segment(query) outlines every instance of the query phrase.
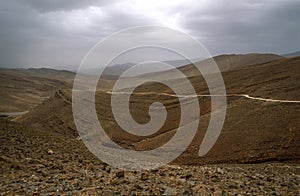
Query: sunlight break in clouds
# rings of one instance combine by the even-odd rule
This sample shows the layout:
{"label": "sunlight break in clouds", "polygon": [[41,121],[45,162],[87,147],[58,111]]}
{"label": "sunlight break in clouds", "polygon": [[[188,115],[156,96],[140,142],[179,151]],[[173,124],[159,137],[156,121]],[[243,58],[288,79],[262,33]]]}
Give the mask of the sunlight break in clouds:
{"label": "sunlight break in clouds", "polygon": [[12,0],[8,1],[0,1],[0,57],[2,61],[0,67],[53,67],[71,65],[78,65],[89,49],[103,38],[123,29],[148,25],[159,25],[164,26],[187,33],[204,44],[212,55],[236,53],[250,53],[254,52],[282,54],[298,51],[300,42],[300,14],[300,0],[294,0],[243,0],[170,0],[166,1],[152,0],[114,0],[110,1],[96,0],[77,1],[73,0],[66,1],[56,0],[47,1],[37,0]]}

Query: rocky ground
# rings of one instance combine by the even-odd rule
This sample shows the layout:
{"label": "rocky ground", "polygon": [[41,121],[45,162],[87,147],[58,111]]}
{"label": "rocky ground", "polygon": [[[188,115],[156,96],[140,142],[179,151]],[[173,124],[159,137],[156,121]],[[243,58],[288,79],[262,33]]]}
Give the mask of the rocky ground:
{"label": "rocky ground", "polygon": [[32,130],[15,123],[0,120],[0,140],[1,144],[0,169],[0,195],[72,195],[76,194],[83,195],[184,195],[264,195],[299,195],[300,167],[299,163],[272,163],[250,164],[225,164],[194,166],[187,166],[169,165],[155,170],[134,172],[135,171],[122,171],[105,164],[101,162],[90,153],[79,140],[67,138],[55,133],[47,133],[37,130]]}

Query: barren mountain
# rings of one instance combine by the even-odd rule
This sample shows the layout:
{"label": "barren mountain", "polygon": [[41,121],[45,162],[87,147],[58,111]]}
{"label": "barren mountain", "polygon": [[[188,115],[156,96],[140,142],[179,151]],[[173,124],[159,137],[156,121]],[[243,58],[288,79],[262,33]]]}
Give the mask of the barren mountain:
{"label": "barren mountain", "polygon": [[66,71],[58,71],[44,68],[40,69],[32,69],[0,69],[0,89],[1,93],[0,112],[20,112],[32,109],[34,107],[40,104],[47,98],[53,94],[57,90],[63,88],[72,88],[72,81],[74,77],[74,73]]}
{"label": "barren mountain", "polygon": [[[213,57],[214,60],[218,66],[220,70],[224,72],[225,71],[231,70],[235,68],[258,64],[280,59],[285,58],[283,57],[278,55],[272,54],[262,54],[255,53],[251,54],[229,54],[221,55]],[[191,64],[190,66],[184,66],[180,68],[182,72],[188,72],[189,69],[193,69]],[[205,64],[207,60],[202,60],[204,61],[197,62],[200,64]]]}
{"label": "barren mountain", "polygon": [[[227,88],[227,115],[221,135],[213,149],[205,157],[198,157],[197,153],[210,118],[210,96],[200,96],[209,94],[202,78],[194,76],[189,78],[198,94],[201,111],[201,122],[194,140],[186,152],[175,161],[176,163],[195,164],[230,162],[234,163],[255,162],[261,162],[273,160],[282,161],[290,160],[297,161],[300,157],[299,147],[300,141],[299,129],[300,105],[297,101],[300,94],[298,89],[300,78],[299,68],[300,58],[282,59],[256,65],[238,68],[223,73],[224,80]],[[149,118],[147,113],[149,105],[155,101],[163,102],[167,108],[168,114],[165,124],[158,132],[148,137],[137,137],[123,131],[114,120],[110,105],[110,98],[111,94],[106,91],[97,91],[96,96],[96,107],[99,119],[110,137],[122,146],[139,150],[151,149],[162,145],[172,137],[179,125],[180,110],[178,100],[166,86],[153,83],[149,83],[137,89],[131,98],[131,113],[136,120],[141,123],[148,122]],[[71,91],[65,90],[56,92],[54,96],[28,113],[15,119],[15,121],[49,131],[53,131],[74,137],[76,136],[71,107]],[[172,81],[177,83],[179,87],[183,88],[180,79]]]}
{"label": "barren mountain", "polygon": [[[222,73],[227,89],[227,114],[222,132],[215,145],[208,154],[203,157],[198,157],[198,151],[210,117],[210,96],[205,82],[202,77],[195,75],[189,78],[196,91],[201,111],[201,116],[198,130],[188,149],[172,163],[155,170],[138,172],[122,171],[112,167],[100,161],[88,150],[79,138],[73,119],[71,102],[72,96],[70,87],[62,79],[62,89],[55,91],[56,83],[61,80],[57,77],[49,90],[55,93],[27,113],[14,119],[15,122],[0,119],[0,140],[1,144],[0,169],[0,193],[4,195],[16,194],[23,195],[41,194],[50,195],[60,194],[99,195],[129,194],[144,195],[185,195],[214,194],[221,195],[242,194],[269,195],[273,194],[294,195],[298,194],[300,148],[300,126],[299,122],[300,112],[299,88],[300,75],[299,71],[300,57],[273,61],[245,67],[239,67]],[[181,113],[178,99],[171,89],[163,85],[155,83],[146,83],[135,90],[130,99],[130,108],[133,118],[140,123],[147,123],[149,119],[148,110],[150,105],[156,101],[163,103],[168,113],[166,121],[162,128],[157,132],[149,136],[139,137],[127,133],[118,126],[111,111],[111,96],[110,89],[115,82],[112,80],[101,80],[96,93],[96,107],[99,121],[111,139],[124,147],[137,150],[149,150],[167,143],[177,130]],[[40,96],[39,92],[47,93],[39,88],[41,84],[49,84],[48,77],[31,76],[18,72],[13,78],[11,73],[4,76],[15,82],[12,88],[16,88],[23,82],[29,80],[34,82],[27,84],[18,91],[25,88],[39,89],[28,93],[35,93]],[[186,90],[181,78],[171,80],[181,89]],[[192,122],[195,114],[190,112],[190,120]]]}
{"label": "barren mountain", "polygon": [[[26,112],[41,104],[45,100],[53,96],[56,91],[64,89],[71,89],[73,85],[73,81],[76,74],[72,72],[61,70],[57,70],[42,68],[38,69],[32,68],[27,69],[0,69],[0,90],[1,94],[0,109],[0,115],[11,115]],[[101,78],[101,87],[105,89],[107,88],[111,88],[114,82],[112,80],[108,80]],[[86,75],[86,78],[94,77],[96,76]],[[106,75],[105,78],[111,77],[110,75]]]}
{"label": "barren mountain", "polygon": [[[252,65],[269,62],[275,60],[284,59],[284,57],[278,55],[272,54],[262,54],[254,53],[252,54],[226,54],[213,57],[214,62],[215,61],[221,72],[228,71],[236,68],[249,66]],[[186,76],[191,77],[196,75],[197,77],[198,73],[193,64],[189,64],[179,67],[178,69],[186,75]],[[151,73],[152,77],[157,78],[171,78],[174,73],[172,70],[162,71],[164,72],[155,73]],[[203,67],[210,66],[212,59],[211,58],[196,62],[194,64],[200,67]]]}

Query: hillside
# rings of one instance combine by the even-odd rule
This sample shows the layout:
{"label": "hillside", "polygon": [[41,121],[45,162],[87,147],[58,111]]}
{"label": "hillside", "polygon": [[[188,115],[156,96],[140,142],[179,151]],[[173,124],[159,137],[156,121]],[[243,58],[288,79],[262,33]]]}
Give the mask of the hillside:
{"label": "hillside", "polygon": [[75,74],[67,71],[60,71],[42,68],[43,69],[35,69],[31,68],[29,69],[0,69],[0,89],[1,95],[0,108],[0,112],[22,112],[31,109],[40,104],[47,98],[53,94],[57,90],[63,88],[71,88],[73,79]]}
{"label": "hillside", "polygon": [[[268,62],[284,58],[284,57],[278,55],[272,54],[263,54],[253,53],[251,54],[226,54],[213,57],[214,60],[218,66],[221,72],[232,70],[232,69],[240,67],[244,67],[257,64]],[[193,67],[191,65],[187,65],[179,68],[181,71],[185,73],[192,72]],[[209,63],[205,60],[198,62],[199,65]]]}
{"label": "hillside", "polygon": [[[56,91],[64,89],[71,89],[73,85],[73,81],[76,74],[72,72],[61,70],[57,70],[42,68],[38,69],[34,68],[27,69],[0,69],[0,90],[1,94],[0,105],[0,116],[13,116],[17,114],[26,112],[41,104],[45,100],[51,97]],[[110,88],[114,84],[113,80],[109,80],[101,78],[101,87],[105,89]],[[94,77],[96,76],[86,75],[86,78]],[[109,78],[111,76],[106,74],[105,78]]]}
{"label": "hillside", "polygon": [[163,194],[166,195],[182,195],[187,194],[194,195],[205,194],[209,195],[214,194],[245,194],[249,193],[258,195],[262,193],[269,194],[275,193],[284,195],[288,193],[295,196],[298,192],[298,188],[299,176],[297,175],[299,170],[299,165],[295,164],[280,164],[276,163],[260,164],[224,164],[200,166],[177,166],[169,165],[150,171],[122,171],[101,162],[88,151],[82,142],[52,132],[48,132],[42,129],[38,130],[34,129],[12,122],[0,120],[0,140],[1,144],[0,149],[0,193],[4,195],[112,195],[120,194],[153,195]]}
{"label": "hillside", "polygon": [[[236,68],[249,66],[252,65],[268,62],[281,59],[284,59],[284,57],[278,55],[272,54],[260,54],[254,53],[252,54],[226,54],[213,57],[214,61],[215,61],[221,72],[228,71]],[[189,64],[182,66],[178,67],[179,70],[189,77],[196,76],[198,75],[198,71],[195,68],[193,64]],[[172,78],[174,74],[173,70],[162,71],[164,72],[146,74],[146,76],[150,76],[154,78]],[[211,59],[208,59],[193,63],[199,67],[205,67],[210,65],[211,61]]]}
{"label": "hillside", "polygon": [[57,90],[50,98],[46,100],[40,105],[36,107],[26,114],[18,117],[12,121],[22,122],[22,124],[30,126],[37,129],[42,129],[48,132],[57,132],[65,136],[72,137],[77,137],[78,133],[72,119],[72,115],[71,100],[70,96],[72,91]]}
{"label": "hillside", "polygon": [[[201,110],[201,122],[196,137],[185,153],[177,159],[175,163],[193,164],[216,163],[252,163],[276,160],[281,161],[298,161],[300,157],[299,147],[300,141],[299,128],[300,104],[296,102],[264,101],[258,98],[298,101],[300,93],[298,89],[300,78],[299,68],[300,57],[296,58],[282,59],[256,65],[238,68],[223,73],[224,80],[226,85],[228,106],[226,120],[221,135],[216,144],[207,156],[201,158],[197,156],[198,149],[207,126],[210,115],[210,97],[198,97]],[[136,90],[135,94],[130,99],[132,104],[131,113],[138,122],[146,122],[150,119],[146,112],[150,104],[157,100],[167,105],[168,116],[165,124],[158,132],[148,137],[137,137],[124,132],[115,122],[110,107],[110,94],[104,91],[98,91],[96,95],[96,107],[99,119],[103,127],[107,130],[107,134],[116,142],[125,147],[140,150],[149,149],[160,146],[173,136],[178,126],[180,111],[177,98],[158,92],[172,93],[169,89],[162,85],[150,83]],[[71,107],[71,91],[59,91],[51,98],[30,112],[14,120],[15,121],[49,131],[53,131],[76,138],[76,134]],[[205,83],[201,77],[189,77],[199,95],[208,93]],[[174,80],[180,88],[184,88],[180,80]],[[251,99],[247,95],[258,99]],[[147,95],[142,94],[148,91]]]}

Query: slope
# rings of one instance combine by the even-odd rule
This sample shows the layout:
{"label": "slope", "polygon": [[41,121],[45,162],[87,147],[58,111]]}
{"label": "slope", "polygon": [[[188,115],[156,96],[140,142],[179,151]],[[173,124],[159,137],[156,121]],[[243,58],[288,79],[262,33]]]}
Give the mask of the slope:
{"label": "slope", "polygon": [[[198,157],[197,153],[210,118],[210,99],[208,91],[202,78],[194,76],[189,78],[199,95],[199,102],[201,110],[201,117],[198,131],[192,143],[183,155],[174,162],[188,164],[195,164],[229,162],[235,163],[240,162],[261,162],[274,160],[281,161],[297,161],[300,157],[299,149],[300,145],[300,104],[296,102],[270,102],[258,99],[251,99],[251,97],[268,99],[291,100],[298,100],[300,93],[298,89],[300,78],[300,57],[295,58],[282,59],[256,65],[238,68],[223,73],[224,80],[226,85],[228,106],[226,120],[221,135],[213,149],[204,157]],[[163,102],[166,107],[168,114],[165,124],[158,132],[147,137],[139,137],[124,132],[115,122],[111,109],[110,94],[106,91],[97,91],[96,96],[96,107],[99,120],[109,136],[116,142],[125,147],[140,150],[149,150],[162,145],[173,136],[179,124],[180,112],[178,99],[174,96],[168,96],[173,92],[165,86],[154,83],[150,83],[136,89],[130,100],[131,113],[134,119],[142,124],[149,121],[148,107],[155,101]],[[46,102],[32,111],[16,119],[19,123],[32,124],[36,127],[42,127],[48,131],[55,131],[65,135],[75,136],[76,131],[74,126],[70,100],[71,96],[71,91],[63,91],[63,96],[54,96]],[[180,88],[185,88],[179,78],[173,81]],[[198,114],[191,113],[191,120]]]}
{"label": "slope", "polygon": [[67,71],[60,71],[42,68],[43,69],[0,69],[0,89],[1,93],[0,112],[20,112],[28,110],[36,106],[51,95],[58,89],[63,88],[71,88],[74,75],[75,74]]}

